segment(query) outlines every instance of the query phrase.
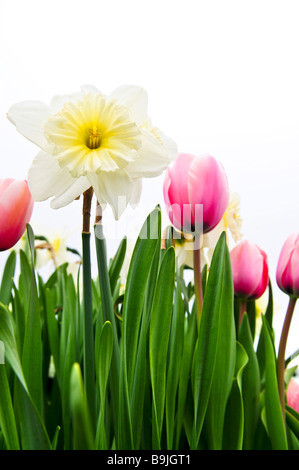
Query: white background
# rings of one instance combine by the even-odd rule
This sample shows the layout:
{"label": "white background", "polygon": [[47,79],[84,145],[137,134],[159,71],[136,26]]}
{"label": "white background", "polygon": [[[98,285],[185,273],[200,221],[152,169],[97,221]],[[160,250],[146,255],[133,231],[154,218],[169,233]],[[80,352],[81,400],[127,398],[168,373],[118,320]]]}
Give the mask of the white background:
{"label": "white background", "polygon": [[[210,153],[222,162],[226,170],[232,191],[240,195],[244,237],[256,243],[268,253],[276,307],[275,320],[278,340],[288,300],[287,296],[277,289],[275,279],[276,264],[282,245],[289,234],[298,230],[299,156],[298,118],[299,108],[299,74],[298,61],[299,39],[299,0],[187,0],[183,1],[173,0],[84,0],[0,0],[0,134],[1,177],[25,178],[32,159],[37,152],[37,148],[20,135],[6,118],[6,112],[13,103],[29,99],[48,102],[53,95],[77,91],[82,84],[94,84],[104,93],[108,93],[118,86],[129,83],[143,86],[149,94],[149,114],[154,124],[176,141],[180,152],[189,152],[195,154]],[[64,229],[71,234],[70,246],[80,248],[81,202],[76,201],[66,208],[56,211],[49,208],[49,202],[36,203],[31,225]],[[142,203],[151,209],[158,203],[162,204],[162,177],[145,181]],[[298,348],[299,306],[296,308],[287,349],[289,354]],[[104,219],[114,224],[108,210]],[[109,249],[112,254],[115,246],[112,240]]]}

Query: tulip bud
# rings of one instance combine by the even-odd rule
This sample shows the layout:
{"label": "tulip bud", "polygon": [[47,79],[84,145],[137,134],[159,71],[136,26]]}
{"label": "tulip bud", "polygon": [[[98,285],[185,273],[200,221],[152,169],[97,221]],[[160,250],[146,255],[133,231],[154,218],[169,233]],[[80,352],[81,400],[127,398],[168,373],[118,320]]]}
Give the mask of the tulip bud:
{"label": "tulip bud", "polygon": [[[277,284],[281,290],[289,295],[289,302],[281,334],[279,346],[277,363],[278,377],[278,383],[280,400],[283,416],[285,416],[285,384],[284,380],[285,362],[285,354],[288,335],[297,299],[299,296],[299,276],[298,272],[299,266],[299,234],[296,233],[289,236],[282,247],[277,266],[276,275]],[[292,396],[292,400],[294,400],[294,391],[293,386],[290,382],[288,394]],[[297,403],[298,401],[298,388],[297,390]]]}
{"label": "tulip bud", "polygon": [[244,240],[233,248],[230,253],[234,287],[234,291],[236,296],[242,299],[256,299],[262,296],[268,286],[269,280],[267,257],[266,253],[256,245],[246,240]]}
{"label": "tulip bud", "polygon": [[287,392],[287,402],[288,406],[292,408],[298,413],[299,413],[299,384],[296,380],[292,378],[289,383],[288,385]]}
{"label": "tulip bud", "polygon": [[29,223],[33,210],[34,202],[29,190],[27,182],[23,180],[17,180],[9,178],[4,179],[0,179],[0,251],[6,250],[14,246],[25,232],[27,223]]}
{"label": "tulip bud", "polygon": [[283,246],[280,254],[277,266],[276,277],[277,283],[280,289],[289,295],[295,297],[299,297],[299,233],[295,233],[288,237]]}
{"label": "tulip bud", "polygon": [[[217,162],[214,157],[207,155],[197,157],[187,154],[180,154],[170,167],[166,171],[163,190],[166,207],[171,223],[179,230],[185,232],[193,232],[198,227],[202,228],[203,233],[206,233],[213,229],[220,221],[227,207],[229,199],[229,190],[227,176],[221,164]],[[198,210],[198,206],[202,206],[202,210]]]}

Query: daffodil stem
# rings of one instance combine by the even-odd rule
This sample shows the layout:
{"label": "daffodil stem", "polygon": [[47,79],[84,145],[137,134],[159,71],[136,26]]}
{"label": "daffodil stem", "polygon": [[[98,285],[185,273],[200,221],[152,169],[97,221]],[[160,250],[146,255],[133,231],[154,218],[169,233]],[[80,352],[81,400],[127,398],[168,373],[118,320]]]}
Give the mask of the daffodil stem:
{"label": "daffodil stem", "polygon": [[91,207],[93,192],[93,188],[91,187],[83,193],[83,208],[82,212],[83,218],[83,223],[82,232],[85,233],[90,233],[90,223],[91,211]]}
{"label": "daffodil stem", "polygon": [[288,306],[283,326],[281,334],[278,353],[277,366],[278,387],[281,406],[283,417],[285,421],[285,387],[284,383],[285,365],[285,356],[287,340],[290,327],[291,321],[296,303],[296,298],[290,296]]}
{"label": "daffodil stem", "polygon": [[83,204],[83,226],[82,235],[83,289],[83,304],[84,308],[83,323],[83,364],[84,386],[87,401],[90,414],[92,421],[95,416],[95,369],[94,346],[93,323],[92,291],[91,268],[90,243],[91,234],[89,229],[90,225],[90,217],[91,205],[93,190],[88,190],[84,193]]}
{"label": "daffodil stem", "polygon": [[197,315],[197,322],[199,328],[199,326],[201,317],[203,302],[202,278],[201,273],[201,258],[200,247],[198,248],[193,250],[194,272],[194,282],[195,296]]}

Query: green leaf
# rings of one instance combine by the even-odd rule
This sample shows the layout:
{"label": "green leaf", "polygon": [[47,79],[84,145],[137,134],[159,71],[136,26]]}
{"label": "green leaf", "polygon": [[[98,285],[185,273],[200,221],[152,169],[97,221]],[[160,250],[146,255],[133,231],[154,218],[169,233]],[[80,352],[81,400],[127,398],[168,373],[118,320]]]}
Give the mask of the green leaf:
{"label": "green leaf", "polygon": [[170,246],[167,250],[163,258],[158,278],[156,290],[153,302],[151,317],[149,342],[150,364],[150,368],[153,398],[153,449],[160,449],[160,444],[163,420],[165,401],[167,356],[171,323],[173,308],[174,278],[175,274],[175,255],[174,248]]}
{"label": "green leaf", "polygon": [[216,362],[219,337],[220,316],[225,314],[225,308],[226,302],[231,303],[231,292],[230,287],[226,292],[226,286],[230,285],[231,267],[228,260],[225,231],[219,238],[214,252],[206,287],[199,332],[194,354],[192,370],[192,385],[194,404],[194,424],[193,431],[192,448],[196,449],[198,444],[209,400]]}
{"label": "green leaf", "polygon": [[51,445],[51,449],[54,450],[58,449],[57,448],[59,433],[61,429],[60,426],[57,426],[55,432]]}
{"label": "green leaf", "polygon": [[157,208],[149,214],[141,229],[135,245],[131,260],[127,277],[123,307],[121,365],[120,363],[119,410],[118,436],[120,448],[132,448],[134,444],[132,425],[131,406],[131,399],[137,360],[138,346],[142,315],[145,309],[148,305],[148,297],[147,297],[151,270],[154,262],[157,246],[160,246],[161,232],[161,210]]}
{"label": "green leaf", "polygon": [[110,322],[106,321],[103,326],[101,332],[97,350],[96,354],[98,358],[99,370],[99,379],[100,401],[100,411],[97,428],[96,445],[96,449],[107,449],[107,442],[105,426],[105,416],[106,394],[107,383],[109,375],[113,349],[113,334],[112,327]]}
{"label": "green leaf", "polygon": [[28,391],[26,382],[23,371],[21,362],[19,356],[17,344],[15,334],[13,320],[12,315],[4,305],[0,303],[0,340],[4,343],[5,353],[5,357],[14,371],[16,375],[26,391]]}
{"label": "green leaf", "polygon": [[[265,358],[264,335],[264,331],[262,328],[259,338],[257,348],[257,357],[259,362],[260,372],[261,377],[265,376],[264,375],[265,369]],[[273,314],[273,294],[272,290],[271,281],[269,281],[268,292],[269,292],[268,297],[268,303],[266,311],[264,315],[267,320],[268,325],[270,329],[270,333],[273,338],[274,333],[272,328]]]}
{"label": "green leaf", "polygon": [[259,366],[256,354],[254,348],[253,340],[247,314],[245,312],[240,329],[238,340],[243,346],[248,356],[248,363],[243,373],[243,392],[244,414],[244,440],[243,449],[248,450],[252,449],[254,441],[259,412],[259,399],[261,384]]}
{"label": "green leaf", "polygon": [[22,299],[26,316],[29,302],[30,292],[31,281],[32,269],[30,262],[26,254],[21,249],[19,253],[20,263],[20,273],[18,286],[20,294],[20,296]]}
{"label": "green leaf", "polygon": [[7,450],[19,450],[20,447],[15,418],[12,402],[9,386],[6,373],[5,364],[0,364],[0,388],[1,392],[0,405],[0,428],[3,432]]}
{"label": "green leaf", "polygon": [[135,368],[139,331],[141,318],[144,305],[144,299],[153,258],[157,246],[159,242],[161,222],[161,213],[159,209],[155,209],[148,217],[143,225],[136,243],[132,257],[127,278],[123,310],[123,332],[124,358],[129,390],[131,390]]}
{"label": "green leaf", "polygon": [[[70,394],[70,378],[73,365],[75,361],[75,352],[74,329],[74,325],[70,324],[67,335],[65,335],[65,339],[63,359],[63,363],[60,364],[61,378],[61,387],[62,403],[63,421],[64,425],[63,427],[64,435],[64,439],[66,448],[71,445],[70,438],[71,440],[71,433],[70,424],[71,420],[70,411],[70,402],[69,398]],[[64,322],[67,323],[67,314]],[[94,403],[90,405],[96,405]]]}
{"label": "green leaf", "polygon": [[60,349],[59,328],[58,321],[55,315],[55,302],[56,298],[55,293],[48,288],[45,289],[46,307],[46,311],[45,313],[49,338],[51,352],[53,356],[57,378],[61,384],[60,367]]}
{"label": "green leaf", "polygon": [[223,450],[241,450],[243,441],[244,418],[243,397],[242,398],[243,391],[242,378],[248,362],[248,357],[246,352],[242,345],[238,342],[236,342],[236,359],[233,384],[227,404],[225,417],[223,437]]}
{"label": "green leaf", "polygon": [[286,421],[288,425],[298,439],[299,439],[299,414],[293,409],[287,405],[286,406]]}
{"label": "green leaf", "polygon": [[84,307],[83,322],[83,359],[84,381],[85,392],[92,419],[93,421],[95,418],[95,365],[94,344],[93,321],[92,289],[91,268],[90,238],[92,234],[83,232],[82,235],[82,247],[83,269],[83,303]]}
{"label": "green leaf", "polygon": [[134,431],[133,435],[134,443],[134,449],[139,449],[142,436],[142,426],[144,422],[144,407],[146,391],[146,387],[150,388],[149,369],[147,354],[148,349],[147,320],[146,315],[143,315],[142,320],[136,363],[136,367],[135,371],[131,397],[130,398],[130,411],[132,423],[132,428]]}
{"label": "green leaf", "polygon": [[273,449],[274,450],[288,450],[284,421],[280,404],[277,380],[276,365],[276,359],[275,350],[267,320],[263,315],[262,317],[264,338],[265,356],[265,410],[266,426]]}
{"label": "green leaf", "polygon": [[180,282],[177,282],[175,292],[173,315],[172,320],[170,336],[169,353],[169,363],[167,372],[166,395],[166,402],[165,406],[166,416],[166,421],[167,447],[169,450],[173,448],[173,443],[175,428],[175,407],[180,374],[180,369],[184,345],[184,302],[182,296],[180,285]]}
{"label": "green leaf", "polygon": [[217,286],[221,289],[221,295],[219,307],[218,332],[217,351],[215,360],[214,371],[209,400],[206,415],[206,427],[208,431],[208,441],[210,449],[222,449],[223,435],[222,437],[224,423],[225,409],[232,385],[236,356],[236,337],[234,313],[234,293],[230,259],[229,253],[227,247],[225,247],[223,272],[221,284]]}
{"label": "green leaf", "polygon": [[101,402],[105,404],[105,398],[107,382],[111,363],[113,348],[113,333],[111,323],[108,321],[106,321],[103,326],[101,331],[99,344],[97,354],[99,358],[99,385]]}
{"label": "green leaf", "polygon": [[130,401],[130,411],[132,418],[132,424],[134,443],[134,449],[139,449],[141,440],[150,442],[150,429],[146,430],[146,426],[142,426],[147,419],[150,419],[151,411],[151,400],[149,399],[150,383],[150,374],[148,356],[149,326],[150,322],[153,299],[156,287],[161,254],[160,246],[160,242],[158,241],[151,267],[147,284],[143,310],[141,321],[140,331],[134,376]]}
{"label": "green leaf", "polygon": [[23,349],[23,345],[25,333],[25,329],[27,310],[26,312],[23,304],[23,300],[20,295],[20,292],[14,284],[13,289],[13,305],[12,310],[14,318],[15,324],[14,328],[16,340],[20,357],[21,357]]}
{"label": "green leaf", "polygon": [[117,283],[123,264],[125,257],[127,246],[127,239],[123,238],[111,263],[109,269],[109,275],[111,290],[113,294],[117,284]]}
{"label": "green leaf", "polygon": [[16,252],[12,251],[9,255],[6,262],[3,272],[1,284],[0,289],[0,300],[4,305],[8,305],[11,299],[11,293],[13,286],[13,282],[16,264]]}
{"label": "green leaf", "polygon": [[20,424],[21,430],[21,442],[23,450],[51,450],[51,445],[48,434],[41,416],[38,411],[32,399],[21,385],[19,382],[16,383],[15,397],[17,413],[17,419]]}
{"label": "green leaf", "polygon": [[185,328],[183,350],[181,364],[179,372],[178,398],[177,403],[176,429],[175,448],[178,449],[181,435],[182,427],[183,424],[186,399],[190,385],[190,379],[192,367],[192,362],[194,354],[194,351],[197,339],[197,326],[196,309],[194,304],[193,308],[189,317],[188,316],[187,324]]}
{"label": "green leaf", "polygon": [[117,256],[117,260],[111,270],[112,282],[109,276],[107,261],[107,255],[106,242],[103,231],[102,224],[94,225],[95,240],[97,259],[97,263],[100,286],[102,313],[103,319],[99,317],[99,311],[97,318],[97,324],[100,329],[102,326],[102,321],[109,321],[112,326],[113,334],[113,350],[111,362],[111,367],[110,382],[109,386],[112,399],[114,404],[113,413],[114,426],[116,428],[119,415],[118,406],[120,371],[120,351],[117,327],[116,323],[111,286],[118,276],[117,272],[121,263],[121,259],[124,254],[123,252],[124,244],[122,244]]}
{"label": "green leaf", "polygon": [[43,449],[50,449],[50,442],[45,428],[40,415],[29,393],[29,391],[24,374],[18,351],[11,314],[4,305],[0,304],[0,340],[3,341],[5,348],[5,357],[9,363],[19,380],[20,387],[18,389],[18,393],[16,393],[16,400],[22,426],[22,448],[34,450]]}
{"label": "green leaf", "polygon": [[26,378],[26,382],[30,392],[30,395],[41,414],[42,410],[42,396],[42,343],[40,309],[39,301],[36,282],[34,268],[34,236],[30,225],[27,226],[28,235],[32,258],[31,263],[29,301],[23,348],[22,361],[23,371]]}
{"label": "green leaf", "polygon": [[95,448],[92,427],[86,400],[86,394],[85,396],[81,370],[79,364],[77,362],[72,366],[70,380],[70,401],[72,417],[73,427],[74,450],[94,450]]}

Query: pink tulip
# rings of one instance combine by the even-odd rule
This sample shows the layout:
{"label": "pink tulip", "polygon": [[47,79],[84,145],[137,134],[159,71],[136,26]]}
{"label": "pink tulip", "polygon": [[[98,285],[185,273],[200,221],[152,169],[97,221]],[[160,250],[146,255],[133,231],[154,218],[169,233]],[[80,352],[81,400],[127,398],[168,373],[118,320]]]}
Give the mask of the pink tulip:
{"label": "pink tulip", "polygon": [[29,190],[28,185],[26,181],[8,178],[4,179],[0,179],[0,251],[6,250],[14,246],[22,236],[26,229],[26,225],[30,220],[32,214],[34,202]]}
{"label": "pink tulip", "polygon": [[295,233],[288,237],[283,246],[280,254],[277,266],[276,277],[277,283],[281,290],[290,295],[295,297],[299,297],[299,233]]}
{"label": "pink tulip", "polygon": [[234,290],[236,296],[242,299],[256,299],[262,296],[266,289],[269,281],[267,257],[266,253],[256,245],[246,240],[244,240],[233,248],[230,253],[232,267]]}
{"label": "pink tulip", "polygon": [[209,155],[199,156],[195,156],[188,154],[180,154],[170,167],[166,171],[163,190],[166,207],[171,223],[178,229],[182,231],[193,232],[197,227],[202,228],[204,234],[213,229],[220,221],[227,207],[229,199],[229,188],[226,174],[221,164],[217,162],[215,158]]}
{"label": "pink tulip", "polygon": [[289,383],[288,385],[287,392],[287,404],[292,408],[298,413],[299,413],[299,384],[296,380],[292,378]]}

